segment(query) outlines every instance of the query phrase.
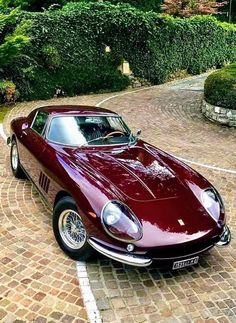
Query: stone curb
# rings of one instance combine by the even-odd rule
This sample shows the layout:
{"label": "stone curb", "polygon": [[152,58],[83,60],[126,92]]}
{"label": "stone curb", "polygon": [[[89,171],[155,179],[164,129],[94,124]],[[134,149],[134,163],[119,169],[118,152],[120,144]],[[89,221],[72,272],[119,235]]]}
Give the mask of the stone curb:
{"label": "stone curb", "polygon": [[203,99],[202,106],[202,112],[205,117],[211,121],[222,125],[226,125],[232,127],[236,127],[236,110],[228,109],[221,107],[212,105],[207,102]]}

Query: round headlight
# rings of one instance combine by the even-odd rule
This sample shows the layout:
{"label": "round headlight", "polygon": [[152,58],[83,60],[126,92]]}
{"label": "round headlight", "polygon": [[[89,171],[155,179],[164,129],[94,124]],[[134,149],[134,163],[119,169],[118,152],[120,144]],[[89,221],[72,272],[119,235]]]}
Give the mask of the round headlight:
{"label": "round headlight", "polygon": [[109,203],[106,207],[106,211],[105,220],[106,224],[110,226],[115,225],[120,219],[122,215],[122,211],[120,209],[117,205],[113,203]]}
{"label": "round headlight", "polygon": [[216,196],[214,192],[210,190],[207,190],[203,192],[202,197],[202,201],[204,206],[208,209],[212,207],[217,200]]}
{"label": "round headlight", "polygon": [[107,233],[114,238],[122,241],[129,242],[140,240],[142,236],[142,228],[141,224],[137,218],[131,210],[126,205],[121,202],[117,201],[109,201],[105,206],[102,211],[101,218],[102,223]]}
{"label": "round headlight", "polygon": [[219,194],[215,189],[211,188],[210,188],[203,191],[201,197],[202,203],[205,208],[212,217],[217,221],[219,220],[221,210],[223,213],[224,211],[224,207],[222,199]]}

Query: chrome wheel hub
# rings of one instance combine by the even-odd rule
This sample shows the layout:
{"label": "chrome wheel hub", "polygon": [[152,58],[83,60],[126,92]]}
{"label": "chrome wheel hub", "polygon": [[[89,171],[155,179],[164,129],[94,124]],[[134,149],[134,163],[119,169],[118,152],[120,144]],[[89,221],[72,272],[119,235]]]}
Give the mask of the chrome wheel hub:
{"label": "chrome wheel hub", "polygon": [[58,225],[60,234],[63,241],[69,248],[74,249],[78,249],[82,248],[86,241],[87,237],[85,228],[79,215],[76,211],[72,210],[64,210],[60,215]]}
{"label": "chrome wheel hub", "polygon": [[19,157],[18,156],[17,146],[14,144],[12,148],[12,150],[11,161],[13,170],[16,170],[18,166]]}

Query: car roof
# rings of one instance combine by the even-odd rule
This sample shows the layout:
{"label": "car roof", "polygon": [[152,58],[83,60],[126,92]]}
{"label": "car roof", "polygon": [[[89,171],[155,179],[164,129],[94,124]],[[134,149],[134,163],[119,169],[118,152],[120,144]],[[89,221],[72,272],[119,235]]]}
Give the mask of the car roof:
{"label": "car roof", "polygon": [[83,115],[90,116],[113,115],[118,115],[114,112],[103,108],[93,106],[77,105],[53,105],[51,106],[43,106],[39,108],[39,110],[44,111],[50,114],[55,115]]}

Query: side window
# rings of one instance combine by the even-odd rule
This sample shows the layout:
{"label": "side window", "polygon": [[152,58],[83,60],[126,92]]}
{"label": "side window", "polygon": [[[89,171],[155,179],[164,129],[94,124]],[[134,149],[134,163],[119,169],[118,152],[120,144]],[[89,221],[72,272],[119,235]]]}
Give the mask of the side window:
{"label": "side window", "polygon": [[36,118],[35,118],[31,127],[34,130],[39,134],[41,135],[43,131],[48,117],[48,113],[47,113],[43,111],[39,111],[37,114]]}

